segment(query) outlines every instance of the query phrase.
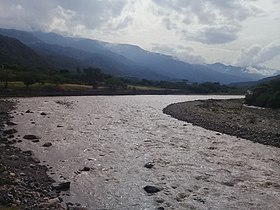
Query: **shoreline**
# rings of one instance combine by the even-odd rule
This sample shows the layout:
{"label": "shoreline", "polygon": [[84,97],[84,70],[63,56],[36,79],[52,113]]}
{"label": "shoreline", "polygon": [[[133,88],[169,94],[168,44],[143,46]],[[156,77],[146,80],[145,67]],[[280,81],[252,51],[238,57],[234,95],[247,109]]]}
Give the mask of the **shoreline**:
{"label": "shoreline", "polygon": [[6,91],[0,90],[0,98],[9,97],[45,97],[66,96],[112,96],[133,95],[214,95],[236,95],[236,93],[228,94],[230,93],[211,93],[207,94],[203,93],[192,93],[188,91],[176,90],[101,90],[79,91],[35,91],[31,90],[13,91]]}
{"label": "shoreline", "polygon": [[250,140],[254,142],[277,147],[280,147],[280,110],[266,109],[258,109],[246,106],[243,106],[243,99],[215,100],[212,99],[204,101],[202,100],[172,104],[163,109],[163,113],[171,116],[179,120],[188,122],[206,129]]}
{"label": "shoreline", "polygon": [[67,190],[58,187],[62,184],[54,182],[56,181],[49,177],[48,172],[48,167],[33,155],[35,154],[30,150],[24,151],[13,145],[23,140],[17,133],[17,130],[13,128],[12,116],[9,115],[15,108],[15,102],[10,100],[0,100],[0,209],[7,210],[32,209],[56,209],[58,210],[85,209],[75,205],[69,205],[68,203],[64,203],[62,198],[60,196],[61,191]]}

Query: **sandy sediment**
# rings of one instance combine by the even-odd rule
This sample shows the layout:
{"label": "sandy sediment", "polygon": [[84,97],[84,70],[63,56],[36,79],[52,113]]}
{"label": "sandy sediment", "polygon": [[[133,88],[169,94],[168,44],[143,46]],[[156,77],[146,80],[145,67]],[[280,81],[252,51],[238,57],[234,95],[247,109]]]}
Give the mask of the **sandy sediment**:
{"label": "sandy sediment", "polygon": [[251,141],[273,146],[280,147],[280,109],[265,109],[254,107],[243,106],[243,99],[215,100],[211,99],[205,101],[201,100],[195,101],[172,104],[166,107],[163,112],[170,115],[175,118],[182,120],[207,129],[251,140]]}

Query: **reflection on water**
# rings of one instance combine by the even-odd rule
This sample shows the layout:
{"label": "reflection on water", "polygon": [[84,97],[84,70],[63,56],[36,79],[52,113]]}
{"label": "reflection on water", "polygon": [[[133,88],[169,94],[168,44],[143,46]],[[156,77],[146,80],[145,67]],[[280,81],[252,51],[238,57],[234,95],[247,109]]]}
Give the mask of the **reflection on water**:
{"label": "reflection on water", "polygon": [[[162,113],[162,109],[171,103],[190,100],[213,98],[233,98],[233,96],[96,96],[92,97],[68,97],[22,98],[15,114],[15,120],[18,124],[17,128],[21,136],[29,133],[43,137],[39,143],[34,143],[24,140],[19,146],[24,149],[33,149],[37,157],[53,168],[50,172],[55,179],[59,181],[66,179],[71,181],[71,191],[64,196],[65,201],[69,200],[73,203],[79,202],[92,209],[148,209],[153,210],[160,206],[166,209],[280,209],[279,181],[280,167],[279,149],[254,143],[226,135],[218,135],[214,132],[174,119]],[[147,195],[143,189],[147,185],[154,185],[163,190],[154,195]],[[153,162],[154,167],[150,169],[143,167],[148,162]],[[51,142],[53,146],[46,148],[41,146],[46,142]],[[90,167],[90,171],[80,172],[85,166]],[[34,113],[25,113],[29,109]],[[47,115],[41,115],[42,111]]]}

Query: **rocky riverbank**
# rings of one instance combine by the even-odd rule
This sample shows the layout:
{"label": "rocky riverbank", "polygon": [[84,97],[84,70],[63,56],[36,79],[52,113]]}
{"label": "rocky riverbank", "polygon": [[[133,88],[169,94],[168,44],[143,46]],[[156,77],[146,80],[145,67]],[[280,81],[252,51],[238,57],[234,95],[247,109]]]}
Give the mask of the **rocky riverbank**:
{"label": "rocky riverbank", "polygon": [[262,144],[280,147],[280,110],[270,109],[264,109],[253,107],[243,106],[243,99],[217,100],[211,100],[202,100],[172,104],[166,107],[162,112],[180,120],[185,121],[204,128],[250,140],[254,142],[257,142]]}
{"label": "rocky riverbank", "polygon": [[7,210],[12,210],[23,209],[27,210],[42,209],[54,209],[58,210],[67,209],[83,209],[83,208],[70,204],[65,204],[60,196],[60,191],[68,190],[70,186],[70,183],[63,183],[55,184],[54,180],[47,175],[48,168],[45,166],[40,164],[40,161],[34,156],[32,151],[22,151],[13,145],[18,142],[19,143],[23,141],[19,135],[17,135],[17,130],[12,127],[17,124],[12,121],[12,118],[9,114],[12,110],[16,102],[0,100],[0,209]]}

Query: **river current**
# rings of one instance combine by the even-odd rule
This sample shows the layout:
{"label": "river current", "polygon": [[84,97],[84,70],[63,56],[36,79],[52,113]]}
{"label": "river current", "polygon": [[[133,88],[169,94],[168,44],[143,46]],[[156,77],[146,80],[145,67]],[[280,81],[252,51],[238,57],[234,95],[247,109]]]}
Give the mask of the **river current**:
{"label": "river current", "polygon": [[[18,124],[16,128],[21,136],[28,134],[36,135],[41,137],[40,142],[36,143],[26,140],[16,145],[25,150],[33,150],[36,156],[46,165],[50,167],[49,173],[56,181],[71,180],[71,190],[63,195],[65,201],[77,202],[93,210],[154,210],[160,207],[168,209],[280,209],[280,149],[255,143],[250,141],[204,129],[185,122],[180,121],[162,113],[162,109],[172,103],[201,99],[218,98],[237,98],[241,96],[170,96],[102,96],[80,97],[54,97],[20,98],[13,120]],[[161,191],[150,196],[142,189],[147,185],[157,186]],[[149,162],[153,162],[153,167],[149,169],[143,166]],[[41,146],[47,142],[51,142],[52,146],[47,148]],[[80,171],[85,167],[90,167],[89,171]],[[32,113],[24,113],[29,109]],[[43,111],[47,115],[40,115]]]}

